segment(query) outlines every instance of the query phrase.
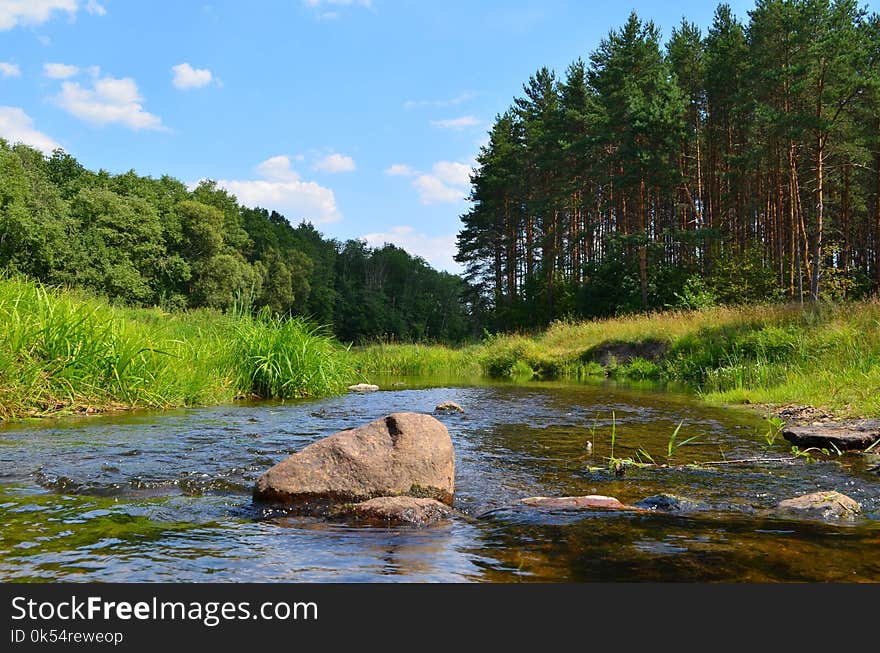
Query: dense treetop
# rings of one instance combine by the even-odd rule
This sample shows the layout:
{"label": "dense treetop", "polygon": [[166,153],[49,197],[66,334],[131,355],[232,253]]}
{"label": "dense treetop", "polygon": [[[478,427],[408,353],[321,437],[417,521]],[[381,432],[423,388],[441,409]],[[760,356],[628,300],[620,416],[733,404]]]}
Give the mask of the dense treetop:
{"label": "dense treetop", "polygon": [[457,259],[465,265],[473,303],[496,329],[539,325],[564,316],[600,316],[655,308],[778,299],[813,300],[856,296],[878,291],[880,278],[880,19],[861,10],[854,0],[759,0],[743,25],[725,4],[719,6],[707,34],[684,19],[664,45],[655,25],[632,14],[624,26],[610,32],[587,61],[577,60],[561,75],[540,67],[508,110],[496,118],[472,179],[472,209],[463,216]]}
{"label": "dense treetop", "polygon": [[119,175],[86,170],[74,157],[58,149],[48,158],[30,147],[0,141],[0,268],[49,283],[89,289],[123,304],[134,306],[158,305],[170,310],[203,307],[218,309],[267,309],[276,314],[308,316],[320,324],[329,325],[341,339],[352,342],[379,338],[401,340],[460,340],[468,334],[460,277],[432,269],[426,262],[392,245],[373,249],[354,239],[343,243],[325,238],[307,221],[295,227],[281,214],[241,206],[231,194],[207,180],[190,192],[182,182],[167,176],[156,179],[129,172]]}

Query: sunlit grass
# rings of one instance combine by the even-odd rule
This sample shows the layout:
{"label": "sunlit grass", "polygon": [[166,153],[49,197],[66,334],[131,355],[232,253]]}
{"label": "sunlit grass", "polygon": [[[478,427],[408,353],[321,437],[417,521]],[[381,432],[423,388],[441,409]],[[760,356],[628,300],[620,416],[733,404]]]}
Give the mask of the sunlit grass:
{"label": "sunlit grass", "polygon": [[244,395],[283,399],[331,394],[342,390],[355,376],[342,347],[326,334],[301,320],[284,321],[263,316],[230,315],[208,310],[166,313],[158,309],[129,309],[113,307],[105,301],[76,291],[51,289],[16,277],[0,280],[0,419],[65,412],[95,412],[112,408],[163,407],[227,402]]}

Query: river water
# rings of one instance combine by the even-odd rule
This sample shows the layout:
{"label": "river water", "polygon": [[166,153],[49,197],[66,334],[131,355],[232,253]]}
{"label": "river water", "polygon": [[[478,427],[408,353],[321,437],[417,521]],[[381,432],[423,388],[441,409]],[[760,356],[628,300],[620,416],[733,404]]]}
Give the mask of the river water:
{"label": "river water", "polygon": [[[265,403],[42,421],[0,428],[0,581],[222,582],[389,581],[880,581],[880,477],[864,455],[823,456],[821,460],[719,465],[692,464],[757,457],[788,457],[790,447],[780,438],[768,444],[766,421],[754,412],[710,407],[684,394],[598,385],[554,384],[483,384],[466,387],[421,387],[410,381],[386,391],[283,404]],[[438,416],[450,430],[456,452],[456,507],[470,516],[432,526],[385,528],[287,515],[250,499],[254,481],[266,468],[317,439],[398,411],[428,412],[446,399],[460,403],[466,414]],[[520,497],[599,494],[614,496],[628,504],[665,491],[694,501],[689,512],[544,511],[516,505]],[[832,488],[859,500],[864,514],[856,522],[838,524],[778,517],[769,510],[781,499]],[[608,470],[613,430],[616,458],[653,458],[659,466],[629,467],[621,478]],[[668,441],[679,422],[678,442],[698,436],[668,457]]]}

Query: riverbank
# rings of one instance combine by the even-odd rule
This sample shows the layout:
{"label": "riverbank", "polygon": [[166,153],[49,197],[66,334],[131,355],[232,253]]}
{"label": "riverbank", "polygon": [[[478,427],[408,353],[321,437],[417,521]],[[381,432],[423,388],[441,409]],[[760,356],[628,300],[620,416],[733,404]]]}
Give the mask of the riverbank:
{"label": "riverbank", "polygon": [[87,413],[136,408],[160,408],[223,403],[250,396],[285,399],[322,396],[340,392],[356,377],[344,347],[303,320],[284,321],[264,316],[226,314],[205,309],[171,314],[157,309],[129,309],[112,306],[106,301],[80,292],[52,289],[20,278],[0,279],[0,413],[1,420],[69,413]]}
{"label": "riverbank", "polygon": [[344,391],[349,384],[381,377],[431,377],[453,382],[482,376],[520,380],[613,378],[680,382],[696,389],[705,401],[718,404],[750,404],[768,407],[804,404],[821,408],[835,417],[875,417],[880,415],[880,305],[877,301],[812,307],[770,305],[660,313],[587,322],[558,322],[542,333],[531,335],[494,335],[477,344],[457,348],[434,345],[400,344],[347,348],[304,321],[203,310],[169,313],[156,309],[127,309],[79,292],[48,288],[14,277],[0,283],[0,419],[222,403],[248,397],[288,399],[331,395]]}
{"label": "riverbank", "polygon": [[719,404],[759,404],[765,406],[806,404],[830,411],[835,417],[880,416],[880,303],[873,301],[834,306],[764,305],[683,312],[675,311],[586,322],[557,322],[538,335],[497,335],[480,344],[459,349],[406,345],[379,345],[353,350],[354,366],[363,373],[432,374],[459,371],[464,374],[517,379],[579,379],[608,377],[680,382],[695,388],[706,401]]}

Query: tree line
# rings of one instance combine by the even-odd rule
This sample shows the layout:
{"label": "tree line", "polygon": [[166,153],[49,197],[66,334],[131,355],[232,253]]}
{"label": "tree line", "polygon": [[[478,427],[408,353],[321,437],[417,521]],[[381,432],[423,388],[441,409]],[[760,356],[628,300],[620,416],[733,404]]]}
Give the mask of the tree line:
{"label": "tree line", "polygon": [[464,282],[455,275],[434,270],[425,261],[391,245],[371,249],[360,240],[339,241],[323,237],[308,221],[294,226],[280,213],[240,205],[235,197],[208,180],[191,189],[169,175],[157,179],[129,172],[117,175],[88,170],[69,154],[57,149],[50,157],[24,144],[12,145],[0,138],[0,269],[54,285],[87,289],[127,306],[160,306],[170,311],[191,308],[266,310],[275,315],[302,315],[330,328],[342,341],[357,342],[379,339],[457,341],[468,335],[471,327],[463,300]]}
{"label": "tree line", "polygon": [[493,328],[532,326],[565,316],[602,316],[669,306],[695,307],[713,303],[776,300],[814,301],[867,295],[880,289],[880,19],[849,0],[759,0],[743,24],[725,3],[719,6],[707,34],[684,18],[664,45],[657,27],[633,13],[621,28],[611,31],[589,58],[574,61],[560,78],[545,66],[532,75],[509,109],[496,117],[472,178],[471,208],[462,218],[457,260],[465,265],[474,309]]}

